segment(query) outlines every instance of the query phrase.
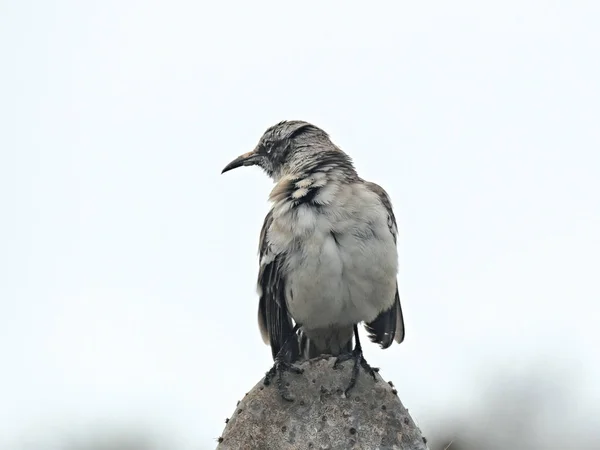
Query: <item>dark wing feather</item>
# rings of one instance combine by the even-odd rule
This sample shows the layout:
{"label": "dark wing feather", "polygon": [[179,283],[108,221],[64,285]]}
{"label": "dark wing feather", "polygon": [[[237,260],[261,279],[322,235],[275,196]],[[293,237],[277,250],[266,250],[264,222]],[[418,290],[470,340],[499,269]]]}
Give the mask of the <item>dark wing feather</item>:
{"label": "dark wing feather", "polygon": [[285,360],[292,361],[298,356],[298,345],[293,328],[293,324],[287,309],[287,305],[285,297],[286,290],[284,266],[286,253],[275,253],[269,244],[267,237],[269,228],[272,222],[272,214],[270,211],[264,222],[260,237],[259,255],[260,259],[260,267],[258,279],[259,303],[258,320],[263,340],[271,346],[272,355],[274,359],[287,341],[289,354],[285,355]]}
{"label": "dark wing feather", "polygon": [[[405,332],[402,309],[401,308],[398,286],[396,284],[396,290],[394,303],[391,308],[380,313],[372,322],[365,324],[365,327],[368,332],[371,341],[380,344],[383,349],[389,347],[394,340],[399,343],[403,341],[405,336]],[[388,224],[389,230],[393,237],[395,245],[397,241],[397,225],[390,199],[385,190],[375,183],[365,182],[368,188],[377,194],[388,213]]]}
{"label": "dark wing feather", "polygon": [[387,310],[379,314],[373,321],[366,324],[365,325],[369,338],[372,342],[378,343],[384,349],[389,347],[394,340],[400,344],[404,339],[404,325],[398,289],[396,288],[395,300],[393,306]]}

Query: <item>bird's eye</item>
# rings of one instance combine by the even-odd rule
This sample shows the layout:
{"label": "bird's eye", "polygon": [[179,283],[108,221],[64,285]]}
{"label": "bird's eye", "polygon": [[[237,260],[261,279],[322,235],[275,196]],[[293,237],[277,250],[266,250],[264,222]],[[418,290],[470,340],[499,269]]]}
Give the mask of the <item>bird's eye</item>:
{"label": "bird's eye", "polygon": [[274,146],[274,142],[270,140],[263,142],[263,146],[266,153],[270,153],[272,150]]}

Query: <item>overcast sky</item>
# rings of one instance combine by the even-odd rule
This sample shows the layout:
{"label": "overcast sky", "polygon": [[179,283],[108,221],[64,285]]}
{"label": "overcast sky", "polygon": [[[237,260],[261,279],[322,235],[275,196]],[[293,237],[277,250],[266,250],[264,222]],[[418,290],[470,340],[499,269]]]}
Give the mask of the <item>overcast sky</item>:
{"label": "overcast sky", "polygon": [[524,374],[537,367],[556,375],[569,391],[570,419],[586,414],[600,401],[598,344],[600,312],[600,3],[592,1],[474,1],[303,2],[101,1],[96,2],[0,0],[0,445],[10,450],[24,439],[50,439],[65,432],[115,424],[145,424],[177,441],[177,449],[211,448],[237,401],[271,365],[270,352],[260,338],[256,321],[257,243],[272,183],[258,168],[243,169],[221,176],[219,171],[234,157],[253,148],[266,127],[284,119],[304,119],[321,127],[353,158],[361,176],[384,186],[392,198],[400,228],[400,288],[407,331],[405,342],[383,351],[373,344],[365,347],[366,358],[396,384],[402,399],[426,434],[434,433],[439,414],[457,409],[469,411],[504,373]]}

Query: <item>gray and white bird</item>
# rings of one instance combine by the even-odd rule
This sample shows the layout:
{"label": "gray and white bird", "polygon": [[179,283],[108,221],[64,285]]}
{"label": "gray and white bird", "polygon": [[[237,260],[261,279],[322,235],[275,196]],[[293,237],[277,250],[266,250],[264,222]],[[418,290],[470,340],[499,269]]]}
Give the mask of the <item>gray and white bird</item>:
{"label": "gray and white bird", "polygon": [[[258,280],[259,305],[258,320],[263,340],[271,346],[275,365],[266,378],[267,383],[275,372],[298,371],[291,363],[301,357],[310,358],[325,354],[336,356],[340,362],[354,357],[355,362],[351,380],[346,392],[354,385],[360,364],[374,374],[363,357],[356,324],[364,322],[370,339],[384,348],[403,341],[405,332],[397,284],[398,258],[396,243],[397,227],[390,200],[384,189],[359,177],[349,156],[333,143],[325,131],[305,121],[282,121],[266,130],[255,149],[236,158],[223,169],[222,173],[241,166],[259,165],[274,181],[275,185],[269,196],[273,206],[266,217],[261,231],[259,249],[260,266]],[[356,346],[352,350],[353,334]],[[300,328],[300,337],[295,336]]]}

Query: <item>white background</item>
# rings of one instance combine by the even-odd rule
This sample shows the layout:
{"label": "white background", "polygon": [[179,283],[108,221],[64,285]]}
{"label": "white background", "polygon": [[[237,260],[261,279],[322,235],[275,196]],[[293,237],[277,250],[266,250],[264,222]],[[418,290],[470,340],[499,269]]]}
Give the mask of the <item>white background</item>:
{"label": "white background", "polygon": [[552,433],[553,421],[585,428],[600,399],[598,345],[600,249],[600,4],[592,1],[549,1],[299,2],[105,1],[100,2],[0,0],[0,448],[48,448],[66,436],[107,427],[142,427],[169,438],[173,449],[212,448],[236,402],[271,366],[270,351],[261,341],[256,322],[257,243],[272,182],[255,167],[219,175],[226,162],[253,148],[265,128],[283,119],[304,119],[322,127],[353,158],[361,176],[384,186],[392,198],[400,227],[400,287],[407,330],[406,342],[385,351],[367,344],[365,357],[395,383],[403,401],[426,434],[436,435],[439,418],[473,414],[499,382],[536,373],[556,381],[548,396],[566,389],[568,407],[545,422],[545,432]]}

